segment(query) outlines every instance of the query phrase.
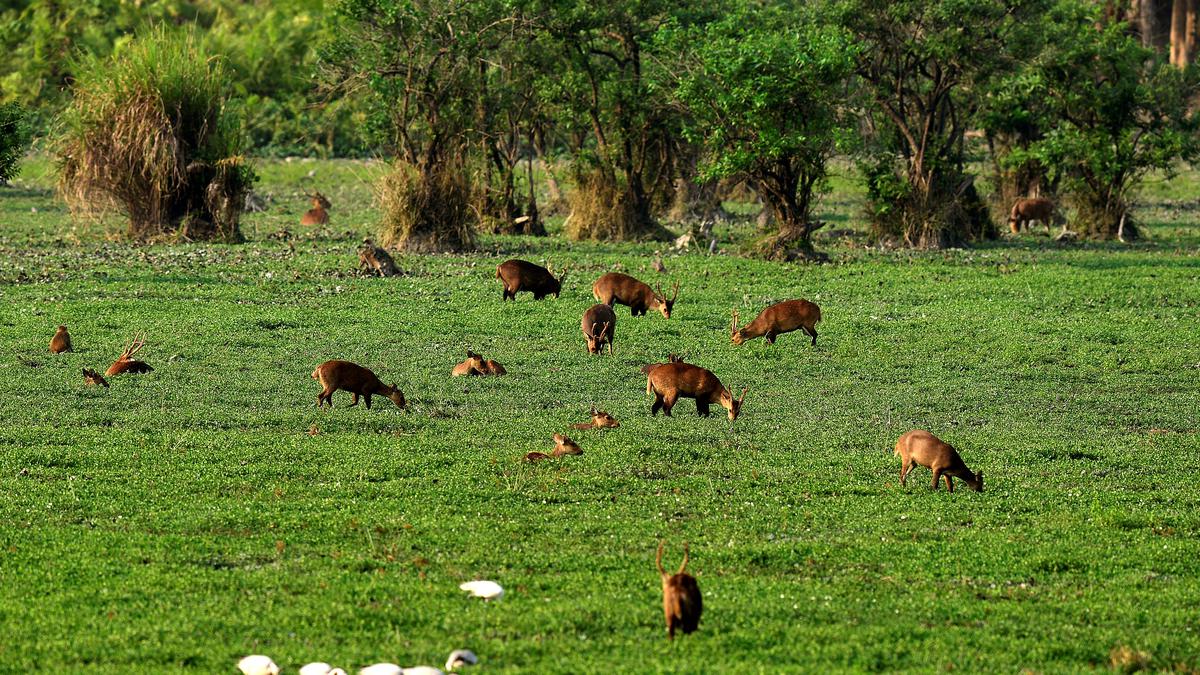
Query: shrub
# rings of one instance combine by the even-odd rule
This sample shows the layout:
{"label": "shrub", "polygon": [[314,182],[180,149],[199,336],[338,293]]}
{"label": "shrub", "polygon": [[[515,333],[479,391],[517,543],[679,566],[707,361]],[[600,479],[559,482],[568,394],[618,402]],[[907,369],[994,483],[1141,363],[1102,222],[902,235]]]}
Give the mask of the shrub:
{"label": "shrub", "polygon": [[4,184],[16,174],[18,162],[28,146],[30,139],[30,132],[27,115],[21,107],[15,104],[0,105],[0,184]]}
{"label": "shrub", "polygon": [[477,219],[471,206],[472,194],[470,180],[464,167],[454,162],[448,162],[438,165],[426,173],[409,163],[397,160],[391,171],[380,179],[377,188],[377,197],[382,211],[379,238],[383,246],[415,253],[423,253],[470,250],[474,248]]}
{"label": "shrub", "polygon": [[73,101],[63,118],[63,131],[59,141],[61,192],[74,213],[88,217],[115,209],[129,218],[128,236],[140,241],[170,235],[196,239],[239,240],[238,222],[243,198],[256,176],[243,158],[237,120],[227,110],[224,92],[225,72],[219,60],[205,53],[191,34],[156,29],[132,41],[126,49],[109,58],[85,57],[77,66]]}

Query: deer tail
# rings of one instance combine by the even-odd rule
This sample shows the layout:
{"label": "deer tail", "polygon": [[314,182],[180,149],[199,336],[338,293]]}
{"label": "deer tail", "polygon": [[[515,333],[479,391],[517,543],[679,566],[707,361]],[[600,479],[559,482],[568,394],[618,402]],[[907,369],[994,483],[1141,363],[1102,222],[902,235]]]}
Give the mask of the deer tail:
{"label": "deer tail", "polygon": [[661,576],[666,577],[667,575],[662,564],[662,557],[663,555],[665,542],[660,540],[657,551],[656,560],[656,565]]}
{"label": "deer tail", "polygon": [[814,325],[822,321],[821,311],[819,305],[815,309]]}

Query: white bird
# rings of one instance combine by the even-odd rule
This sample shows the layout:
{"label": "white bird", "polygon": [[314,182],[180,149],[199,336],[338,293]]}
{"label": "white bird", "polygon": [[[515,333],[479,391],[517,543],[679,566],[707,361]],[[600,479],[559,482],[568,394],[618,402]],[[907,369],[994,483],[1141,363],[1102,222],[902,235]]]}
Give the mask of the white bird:
{"label": "white bird", "polygon": [[240,671],[245,675],[279,675],[280,670],[273,660],[267,656],[263,655],[250,655],[241,659],[237,665]]}
{"label": "white bird", "polygon": [[504,590],[498,583],[488,580],[476,580],[460,584],[460,589],[468,592],[476,597],[480,597],[486,600],[497,599],[501,598],[504,594]]}
{"label": "white bird", "polygon": [[327,663],[321,662],[313,662],[301,667],[299,671],[299,675],[347,675],[343,669],[334,667]]}
{"label": "white bird", "polygon": [[429,666],[416,666],[409,668],[404,668],[402,671],[403,675],[446,675],[442,670]]}
{"label": "white bird", "polygon": [[460,649],[451,652],[445,666],[447,671],[453,671],[463,666],[470,665],[477,665],[478,659],[472,650]]}
{"label": "white bird", "polygon": [[389,663],[378,663],[364,668],[360,670],[360,675],[403,675],[404,669],[397,665]]}

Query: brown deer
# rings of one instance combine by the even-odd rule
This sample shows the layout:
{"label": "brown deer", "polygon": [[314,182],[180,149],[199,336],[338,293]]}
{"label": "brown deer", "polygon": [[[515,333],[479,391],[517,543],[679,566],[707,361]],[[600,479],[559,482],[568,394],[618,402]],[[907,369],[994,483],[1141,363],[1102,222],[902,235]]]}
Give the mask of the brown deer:
{"label": "brown deer", "polygon": [[109,366],[103,375],[110,377],[122,374],[140,374],[152,372],[153,368],[143,361],[131,358],[145,346],[145,336],[139,337],[135,335],[126,346],[118,359]]}
{"label": "brown deer", "polygon": [[551,294],[558,298],[560,294],[563,281],[566,275],[566,269],[561,270],[557,280],[549,269],[523,260],[513,259],[500,264],[496,271],[496,278],[501,280],[504,286],[502,300],[511,299],[515,301],[517,292],[531,292],[536,300],[540,300]]}
{"label": "brown deer", "polygon": [[747,389],[744,388],[740,398],[735,398],[732,391],[723,385],[713,373],[701,367],[684,363],[657,364],[648,371],[646,394],[655,394],[655,401],[652,407],[652,415],[656,415],[661,408],[666,416],[671,416],[671,411],[679,397],[696,399],[697,412],[701,416],[708,416],[710,405],[716,403],[727,410],[730,421],[735,420],[740,412]]}
{"label": "brown deer", "polygon": [[484,371],[480,374],[492,376],[502,376],[507,374],[507,371],[504,366],[497,361],[492,359],[486,359],[484,362]]}
{"label": "brown deer", "polygon": [[939,478],[944,478],[948,491],[952,493],[954,489],[952,477],[959,477],[973,490],[981,492],[984,486],[982,472],[972,473],[954,448],[927,431],[921,430],[912,430],[902,435],[895,444],[894,455],[901,457],[903,461],[900,477],[901,486],[906,486],[906,478],[915,463],[931,469],[933,473],[932,488],[937,490]]}
{"label": "brown deer", "polygon": [[598,410],[593,405],[590,411],[591,419],[588,423],[582,423],[572,424],[571,428],[580,430],[610,428],[617,428],[620,426],[618,421],[611,415],[604,411]]}
{"label": "brown deer", "polygon": [[601,353],[604,345],[608,345],[609,355],[613,355],[613,342],[615,335],[616,316],[612,308],[606,304],[597,304],[586,310],[581,319],[581,329],[586,340],[588,352],[592,354]]}
{"label": "brown deer", "polygon": [[405,397],[395,384],[391,386],[384,385],[371,370],[351,362],[339,360],[331,360],[318,365],[311,376],[320,382],[323,388],[317,399],[317,407],[321,407],[323,402],[333,408],[332,395],[339,389],[352,393],[352,407],[358,404],[360,395],[365,399],[366,408],[371,409],[371,397],[377,394],[389,399],[399,408],[406,408]]}
{"label": "brown deer", "polygon": [[72,351],[72,344],[70,336],[65,325],[59,325],[55,333],[50,342],[49,348],[51,353],[56,354]]}
{"label": "brown deer", "polygon": [[382,248],[378,246],[369,238],[365,238],[358,251],[361,269],[372,271],[380,276],[388,277],[399,275],[400,271],[391,256]]}
{"label": "brown deer", "polygon": [[679,283],[674,283],[673,296],[668,300],[661,290],[661,285],[656,292],[648,285],[626,274],[612,272],[603,275],[595,281],[592,288],[594,297],[599,301],[607,305],[621,304],[629,306],[633,317],[644,315],[651,309],[660,311],[665,318],[669,319],[679,291]]}
{"label": "brown deer", "polygon": [[453,377],[468,376],[480,376],[488,374],[489,370],[487,365],[481,355],[475,353],[468,349],[466,353],[467,359],[455,365],[451,373]]}
{"label": "brown deer", "polygon": [[685,571],[689,556],[689,548],[687,542],[683,544],[684,553],[682,563],[677,573],[673,575],[668,574],[663,567],[662,562],[665,542],[660,541],[657,552],[656,564],[662,582],[664,615],[669,639],[673,641],[677,628],[685,634],[689,634],[697,630],[703,608],[702,596],[696,579]]}
{"label": "brown deer", "polygon": [[555,433],[553,437],[555,443],[555,447],[551,454],[555,458],[568,455],[581,455],[583,452],[579,445],[571,439],[559,433]]}
{"label": "brown deer", "polygon": [[816,324],[821,321],[821,310],[816,304],[803,299],[784,301],[770,306],[761,311],[753,321],[742,328],[738,328],[738,311],[734,308],[731,326],[731,340],[736,345],[763,336],[767,344],[773,344],[778,335],[801,329],[812,337],[811,345],[816,346],[817,337]]}
{"label": "brown deer", "polygon": [[323,225],[327,224],[329,219],[327,210],[331,208],[331,204],[327,198],[319,192],[315,192],[311,195],[305,194],[310,198],[313,208],[307,211],[301,218],[300,224],[309,226],[314,225]]}
{"label": "brown deer", "polygon": [[107,388],[110,386],[106,379],[96,371],[90,368],[85,367],[81,369],[86,385],[93,386],[98,385]]}
{"label": "brown deer", "polygon": [[1059,214],[1053,201],[1045,198],[1028,198],[1016,200],[1010,212],[1009,225],[1013,234],[1018,234],[1023,225],[1028,230],[1031,226],[1032,221],[1041,221],[1046,227],[1047,233],[1050,232],[1052,223],[1065,223],[1065,218]]}

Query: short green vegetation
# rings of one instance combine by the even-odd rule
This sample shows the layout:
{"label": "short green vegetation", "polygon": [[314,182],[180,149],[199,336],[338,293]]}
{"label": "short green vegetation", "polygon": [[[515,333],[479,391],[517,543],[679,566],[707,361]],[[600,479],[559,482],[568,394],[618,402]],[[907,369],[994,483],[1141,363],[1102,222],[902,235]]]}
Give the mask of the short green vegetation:
{"label": "short green vegetation", "polygon": [[[100,228],[76,229],[51,191],[53,169],[35,156],[0,201],[0,670],[19,672],[230,672],[245,653],[268,653],[289,672],[314,659],[354,668],[377,661],[438,664],[461,646],[480,654],[479,673],[936,671],[991,672],[1200,668],[1200,489],[1200,237],[1195,208],[1196,173],[1147,182],[1139,202],[1140,241],[1059,245],[1033,234],[962,250],[884,252],[866,247],[862,192],[835,161],[813,244],[832,258],[826,266],[772,263],[726,254],[760,236],[750,224],[717,225],[721,254],[665,254],[666,275],[651,270],[657,244],[566,243],[558,216],[545,239],[482,235],[476,254],[396,257],[406,275],[383,279],[357,275],[355,248],[377,221],[369,186],[385,168],[378,162],[261,163],[268,211],[243,216],[244,244],[114,245]],[[619,307],[615,357],[587,355],[579,325],[594,278],[611,269],[682,286],[673,317],[631,317]],[[732,388],[750,387],[740,419],[697,418],[690,400],[679,403],[674,419],[652,418],[640,366],[674,352],[711,369]],[[987,474],[986,492],[930,490],[924,469],[901,490],[891,445],[910,428],[927,428],[958,447],[967,464]],[[688,540],[706,608],[698,633],[667,643],[653,556],[659,538],[668,539],[671,566]],[[379,397],[369,412],[338,392],[333,410],[317,410],[313,367],[329,358],[351,359],[400,384],[411,405],[404,412]],[[825,314],[816,348],[798,333],[736,347],[728,340],[731,308],[747,320],[769,303],[795,297],[817,301]],[[571,268],[560,300],[502,302],[494,266],[511,256]],[[146,332],[151,375],[115,377],[110,390],[84,386],[81,367],[105,368],[133,332]],[[528,465],[522,454],[552,449],[551,435],[585,419],[592,403],[618,417],[619,430],[571,432],[584,455]],[[505,378],[449,378],[468,346],[505,364]],[[329,226],[297,226],[314,184],[333,201]],[[507,595],[491,604],[466,596],[457,584],[479,578],[499,581]],[[46,346],[58,323],[68,324],[77,351],[52,357]]]}

